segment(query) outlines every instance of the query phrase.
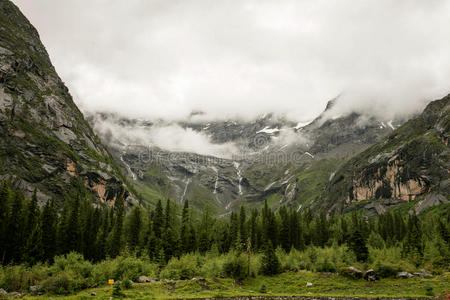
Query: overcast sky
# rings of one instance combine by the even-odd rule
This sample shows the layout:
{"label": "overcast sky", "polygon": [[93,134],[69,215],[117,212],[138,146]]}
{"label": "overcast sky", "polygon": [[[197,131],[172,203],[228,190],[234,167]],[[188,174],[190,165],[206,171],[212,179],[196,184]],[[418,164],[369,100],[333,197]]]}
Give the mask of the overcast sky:
{"label": "overcast sky", "polygon": [[193,110],[203,110],[210,118],[238,116],[249,118],[266,112],[285,114],[295,120],[307,120],[317,115],[325,106],[328,100],[340,94],[342,110],[358,109],[383,114],[388,118],[398,113],[411,113],[423,108],[425,101],[441,97],[450,92],[450,1],[442,0],[373,0],[255,1],[167,0],[13,0],[36,27],[59,74],[68,86],[78,105],[85,111],[105,110],[133,116],[176,118],[186,117]]}

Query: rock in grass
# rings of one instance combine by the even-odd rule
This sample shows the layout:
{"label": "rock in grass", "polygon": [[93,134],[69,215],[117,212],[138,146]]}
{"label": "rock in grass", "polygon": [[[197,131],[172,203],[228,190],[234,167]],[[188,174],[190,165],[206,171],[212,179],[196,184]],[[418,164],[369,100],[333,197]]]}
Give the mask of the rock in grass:
{"label": "rock in grass", "polygon": [[306,287],[311,287],[314,285],[310,282],[307,282],[306,285]]}
{"label": "rock in grass", "polygon": [[96,292],[91,292],[90,296],[91,295],[92,296],[96,296],[97,295]]}
{"label": "rock in grass", "polygon": [[139,276],[138,280],[136,281],[139,283],[145,283],[150,282],[149,278],[146,276]]}
{"label": "rock in grass", "polygon": [[397,277],[402,278],[410,278],[414,276],[414,275],[408,272],[404,272],[406,271],[397,273]]}
{"label": "rock in grass", "polygon": [[379,278],[375,271],[373,269],[369,269],[369,270],[365,272],[364,277],[364,279],[370,282],[372,281],[376,281],[380,279]]}

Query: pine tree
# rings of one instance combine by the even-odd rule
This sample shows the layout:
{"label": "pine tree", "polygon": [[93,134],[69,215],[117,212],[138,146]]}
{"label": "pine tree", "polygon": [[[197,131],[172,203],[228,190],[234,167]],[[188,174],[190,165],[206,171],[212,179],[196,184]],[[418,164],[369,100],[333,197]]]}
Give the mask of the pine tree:
{"label": "pine tree", "polygon": [[0,263],[4,262],[3,260],[6,253],[6,249],[7,237],[8,233],[7,232],[9,205],[11,196],[11,192],[9,188],[5,182],[0,185]]}
{"label": "pine tree", "polygon": [[357,228],[353,233],[349,239],[349,247],[354,253],[356,257],[357,261],[364,262],[366,262],[368,258],[369,254],[368,247],[367,249],[366,243],[359,229]]}
{"label": "pine tree", "polygon": [[76,251],[81,252],[81,241],[80,222],[79,218],[80,200],[77,196],[72,202],[72,205],[70,209],[70,213],[67,225],[65,235],[66,233],[66,239],[67,247],[68,251]]}
{"label": "pine tree", "polygon": [[170,199],[168,199],[166,205],[164,216],[164,230],[162,234],[162,239],[161,239],[164,252],[166,258],[166,262],[174,256],[178,256],[179,246],[179,239],[177,235],[177,232],[174,225],[175,221],[174,212],[172,208]]}
{"label": "pine tree", "polygon": [[290,222],[290,220],[286,209],[283,205],[279,210],[279,214],[281,221],[279,240],[281,247],[287,252],[290,250],[291,246]]}
{"label": "pine tree", "polygon": [[205,207],[203,210],[201,220],[199,231],[199,245],[198,245],[200,253],[204,253],[210,249],[210,230],[211,224],[209,208]]}
{"label": "pine tree", "polygon": [[28,203],[25,214],[25,222],[26,226],[25,227],[24,232],[26,236],[30,237],[34,230],[38,222],[39,214],[39,210],[37,202],[37,194],[36,189],[35,189],[31,198],[31,199]]}
{"label": "pine tree", "polygon": [[403,249],[402,253],[404,257],[409,257],[412,262],[417,266],[421,264],[423,256],[424,247],[422,237],[421,225],[419,220],[415,214],[409,215],[408,224],[408,231],[403,245]]}
{"label": "pine tree", "polygon": [[153,214],[153,222],[152,227],[156,237],[160,239],[162,236],[163,227],[164,223],[163,214],[163,210],[161,200],[158,200],[156,207]]}
{"label": "pine tree", "polygon": [[6,229],[5,246],[3,256],[3,262],[12,262],[19,263],[23,257],[25,241],[24,240],[24,234],[23,230],[25,226],[23,207],[24,199],[23,194],[19,191],[17,191],[12,194],[14,194],[12,204],[8,213],[7,220]]}
{"label": "pine tree", "polygon": [[57,213],[54,199],[52,199],[46,203],[43,209],[40,220],[42,236],[41,235],[43,253],[42,254],[42,261],[52,262],[53,258],[56,253],[56,235],[57,217]]}
{"label": "pine tree", "polygon": [[127,234],[126,234],[128,242],[128,245],[131,251],[135,251],[139,245],[140,243],[140,236],[142,225],[141,209],[137,206],[134,206],[128,218]]}
{"label": "pine tree", "polygon": [[108,250],[109,255],[113,258],[117,257],[120,253],[122,246],[122,231],[123,227],[124,207],[124,202],[123,197],[119,197],[116,201],[115,206],[115,211],[114,226],[110,235],[111,235]]}
{"label": "pine tree", "polygon": [[247,248],[247,240],[248,238],[246,220],[246,214],[245,209],[242,205],[240,209],[239,220],[239,238],[240,238],[239,242],[243,250]]}
{"label": "pine tree", "polygon": [[275,252],[272,244],[271,241],[268,241],[262,259],[262,264],[261,269],[263,274],[269,276],[279,274],[281,271],[281,265],[279,260]]}
{"label": "pine tree", "polygon": [[24,254],[24,259],[28,264],[33,265],[37,263],[38,262],[43,260],[44,254],[42,240],[42,235],[41,226],[38,222],[34,228],[34,229],[27,241],[26,248],[26,250]]}
{"label": "pine tree", "polygon": [[189,244],[190,234],[190,222],[189,205],[189,201],[186,199],[184,203],[182,214],[181,230],[180,234],[181,240],[181,244],[182,252],[184,253],[188,253],[193,250],[191,249]]}
{"label": "pine tree", "polygon": [[262,217],[263,235],[263,239],[266,244],[269,240],[274,246],[278,245],[278,228],[275,216],[271,209],[269,209],[267,203],[267,199],[264,204],[264,207],[262,211]]}

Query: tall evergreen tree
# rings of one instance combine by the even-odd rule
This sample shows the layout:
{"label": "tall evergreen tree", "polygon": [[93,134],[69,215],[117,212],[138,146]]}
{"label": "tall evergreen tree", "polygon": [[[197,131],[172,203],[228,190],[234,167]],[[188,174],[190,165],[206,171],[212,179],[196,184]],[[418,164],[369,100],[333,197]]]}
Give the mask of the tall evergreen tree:
{"label": "tall evergreen tree", "polygon": [[115,211],[114,226],[112,230],[110,235],[111,235],[109,243],[108,250],[109,256],[113,258],[119,255],[121,251],[122,245],[122,232],[123,228],[124,206],[124,202],[123,197],[119,197],[115,203]]}
{"label": "tall evergreen tree", "polygon": [[140,235],[142,227],[142,220],[141,211],[140,207],[136,206],[132,208],[132,210],[128,217],[127,232],[126,237],[127,235],[127,239],[128,245],[131,251],[135,251],[139,245],[140,243]]}
{"label": "tall evergreen tree", "polygon": [[350,238],[348,244],[349,244],[349,248],[353,251],[356,257],[357,261],[364,262],[366,262],[368,258],[369,254],[368,248],[367,248],[365,239],[363,237],[359,229],[357,228],[356,228]]}
{"label": "tall evergreen tree", "polygon": [[272,244],[270,240],[269,240],[266,246],[263,257],[262,258],[262,264],[261,269],[263,274],[268,276],[275,275],[281,272],[281,265],[279,260],[275,252]]}
{"label": "tall evergreen tree", "polygon": [[6,228],[5,246],[2,258],[2,262],[12,262],[19,263],[22,259],[25,242],[24,235],[24,229],[25,225],[23,208],[24,200],[23,194],[19,191],[15,191],[12,204],[9,210],[7,218],[8,218]]}
{"label": "tall evergreen tree", "polygon": [[405,240],[403,244],[403,249],[402,253],[404,257],[409,257],[412,262],[417,265],[417,266],[421,264],[423,256],[424,248],[422,237],[421,225],[418,218],[415,214],[411,214],[408,219],[408,231]]}
{"label": "tall evergreen tree", "polygon": [[281,247],[287,252],[289,251],[291,247],[290,220],[288,213],[285,206],[281,206],[279,210],[280,221],[281,223],[280,227],[279,240]]}
{"label": "tall evergreen tree", "polygon": [[56,253],[56,238],[57,218],[58,218],[56,209],[55,205],[55,201],[53,198],[45,204],[41,216],[40,223],[42,234],[41,241],[42,239],[42,251],[43,249],[42,257],[43,261],[52,262],[53,258]]}
{"label": "tall evergreen tree", "polygon": [[241,206],[240,210],[239,219],[239,235],[240,241],[239,241],[242,248],[243,249],[245,250],[247,247],[247,240],[248,238],[246,220],[246,214],[244,206]]}

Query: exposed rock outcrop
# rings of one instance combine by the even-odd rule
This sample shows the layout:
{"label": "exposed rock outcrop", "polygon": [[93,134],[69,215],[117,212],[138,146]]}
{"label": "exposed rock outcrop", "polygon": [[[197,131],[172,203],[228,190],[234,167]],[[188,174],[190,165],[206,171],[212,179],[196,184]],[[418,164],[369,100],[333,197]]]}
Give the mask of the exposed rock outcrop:
{"label": "exposed rock outcrop", "polygon": [[85,190],[95,200],[111,204],[119,197],[125,197],[128,202],[135,202],[122,181],[119,169],[113,162],[109,153],[95,134],[73,101],[66,87],[55,71],[35,29],[12,2],[5,0],[0,0],[0,175],[0,179],[9,180],[29,196],[36,187],[38,198],[42,204],[52,196],[61,201]]}

